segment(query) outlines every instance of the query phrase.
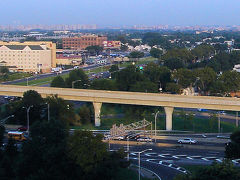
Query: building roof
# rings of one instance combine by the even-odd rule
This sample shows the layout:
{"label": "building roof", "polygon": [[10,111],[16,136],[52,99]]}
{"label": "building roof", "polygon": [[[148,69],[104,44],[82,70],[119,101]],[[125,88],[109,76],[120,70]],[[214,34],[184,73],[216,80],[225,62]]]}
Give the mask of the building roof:
{"label": "building roof", "polygon": [[[12,50],[22,50],[26,47],[28,46],[31,50],[45,50],[39,45],[3,45]],[[1,44],[0,48],[2,46]]]}

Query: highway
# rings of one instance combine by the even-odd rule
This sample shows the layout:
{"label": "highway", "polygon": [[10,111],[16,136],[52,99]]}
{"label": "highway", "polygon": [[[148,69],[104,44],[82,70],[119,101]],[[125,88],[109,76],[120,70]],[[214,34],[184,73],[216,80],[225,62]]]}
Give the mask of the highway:
{"label": "highway", "polygon": [[[159,146],[160,140],[157,141],[157,144],[153,143],[142,143],[133,144],[129,143],[130,160],[137,165],[138,163],[138,156],[136,152],[142,151],[146,149],[151,149],[153,150],[142,153],[141,158],[141,166],[145,168],[149,169],[153,171],[160,176],[162,180],[171,180],[178,174],[187,173],[187,170],[181,166],[188,165],[211,165],[214,161],[218,162],[222,162],[224,155],[224,150],[225,142],[229,140],[225,139],[217,139],[216,134],[208,135],[210,139],[215,139],[216,142],[211,143],[207,143],[208,138],[200,138],[198,134],[187,135],[191,138],[198,137],[199,140],[196,145],[180,145],[175,141],[172,140],[172,138],[180,139],[186,136],[180,134],[178,135],[158,136],[158,139],[169,137],[165,141],[164,139],[165,144]],[[115,151],[121,148],[123,148],[126,152],[127,148],[127,141],[118,141],[124,144],[116,143],[117,141],[111,141],[110,146],[110,151]],[[240,162],[239,160],[235,165],[239,166]],[[173,146],[165,146],[168,144]],[[220,146],[222,148],[216,148]]]}

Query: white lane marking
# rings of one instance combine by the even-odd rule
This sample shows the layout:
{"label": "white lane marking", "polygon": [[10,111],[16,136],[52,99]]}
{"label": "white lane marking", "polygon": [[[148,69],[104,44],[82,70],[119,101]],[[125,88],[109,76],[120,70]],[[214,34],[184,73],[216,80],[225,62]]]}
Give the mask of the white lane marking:
{"label": "white lane marking", "polygon": [[188,159],[193,160],[193,158],[189,157],[185,157]]}
{"label": "white lane marking", "polygon": [[172,156],[169,154],[159,154],[158,156],[165,158],[165,156]]}
{"label": "white lane marking", "polygon": [[169,164],[168,167],[172,167],[172,164]]}
{"label": "white lane marking", "polygon": [[138,154],[134,153],[130,153],[130,155],[136,156]]}
{"label": "white lane marking", "polygon": [[149,156],[156,155],[158,153],[144,153],[144,155]]}
{"label": "white lane marking", "polygon": [[221,159],[217,159],[215,160],[221,163],[223,161]]}
{"label": "white lane marking", "polygon": [[236,163],[240,163],[240,159],[235,159],[233,160],[232,161],[232,162],[238,164]]}
{"label": "white lane marking", "polygon": [[156,160],[157,159],[148,159],[145,161],[149,161],[148,162]]}

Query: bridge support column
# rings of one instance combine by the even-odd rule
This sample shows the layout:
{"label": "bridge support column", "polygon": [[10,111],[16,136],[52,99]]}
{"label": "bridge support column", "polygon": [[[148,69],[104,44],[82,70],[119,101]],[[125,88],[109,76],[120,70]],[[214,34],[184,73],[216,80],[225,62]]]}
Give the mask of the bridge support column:
{"label": "bridge support column", "polygon": [[166,116],[166,130],[171,131],[172,129],[172,116],[174,108],[172,107],[164,107],[165,112]]}
{"label": "bridge support column", "polygon": [[94,109],[95,115],[95,126],[100,126],[101,122],[100,121],[100,116],[102,103],[97,102],[93,102]]}

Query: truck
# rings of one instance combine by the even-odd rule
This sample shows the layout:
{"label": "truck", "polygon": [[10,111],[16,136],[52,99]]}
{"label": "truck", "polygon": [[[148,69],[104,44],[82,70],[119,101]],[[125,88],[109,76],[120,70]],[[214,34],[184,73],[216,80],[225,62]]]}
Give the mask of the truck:
{"label": "truck", "polygon": [[58,67],[54,67],[56,68],[52,68],[51,71],[53,73],[62,73],[62,68]]}

